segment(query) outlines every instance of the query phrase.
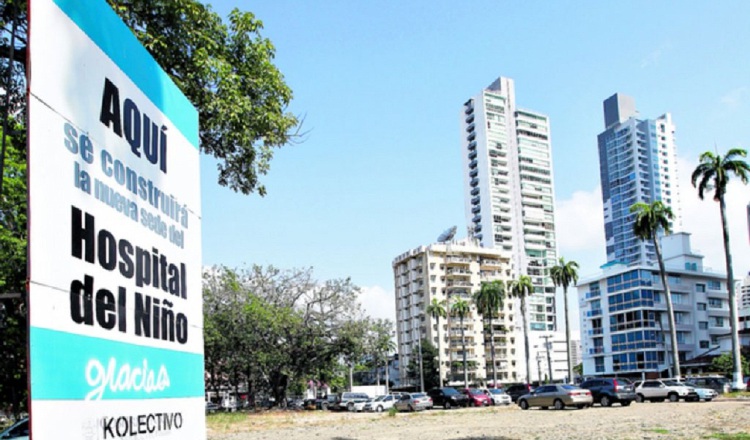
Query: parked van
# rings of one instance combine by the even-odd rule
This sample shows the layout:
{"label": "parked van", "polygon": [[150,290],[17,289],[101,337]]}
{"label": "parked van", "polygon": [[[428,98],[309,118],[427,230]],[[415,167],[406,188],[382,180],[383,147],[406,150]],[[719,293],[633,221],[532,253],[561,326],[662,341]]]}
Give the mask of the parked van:
{"label": "parked van", "polygon": [[337,410],[343,410],[354,411],[354,404],[356,403],[365,402],[371,398],[365,393],[357,392],[344,392],[336,395],[336,401],[332,409]]}

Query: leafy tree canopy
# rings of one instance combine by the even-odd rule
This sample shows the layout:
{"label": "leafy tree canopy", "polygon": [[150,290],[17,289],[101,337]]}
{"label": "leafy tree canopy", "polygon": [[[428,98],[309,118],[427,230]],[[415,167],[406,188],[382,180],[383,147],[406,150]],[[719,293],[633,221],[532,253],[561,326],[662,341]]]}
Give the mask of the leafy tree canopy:
{"label": "leafy tree canopy", "polygon": [[[195,0],[106,0],[199,111],[201,150],[218,159],[219,183],[243,194],[256,193],[265,196],[266,190],[258,178],[269,171],[274,149],[289,143],[295,138],[300,120],[286,110],[292,98],[292,92],[274,63],[275,49],[271,41],[260,34],[264,24],[251,13],[234,9],[225,21],[207,5]],[[11,39],[13,43],[14,74],[11,84],[3,84],[3,88],[10,91],[11,114],[23,114],[25,88],[27,29],[28,29],[27,0],[1,0],[0,5],[0,19],[3,31],[0,43],[0,77],[10,67]]]}

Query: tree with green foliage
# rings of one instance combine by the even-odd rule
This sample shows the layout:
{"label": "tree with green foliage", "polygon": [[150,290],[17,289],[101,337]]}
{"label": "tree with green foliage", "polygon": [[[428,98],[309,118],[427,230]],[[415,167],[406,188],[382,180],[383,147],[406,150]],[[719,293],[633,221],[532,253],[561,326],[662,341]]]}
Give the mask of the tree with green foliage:
{"label": "tree with green foliage", "polygon": [[736,148],[728,151],[723,157],[719,154],[708,151],[701,154],[699,164],[691,175],[691,184],[698,189],[699,199],[704,200],[704,192],[713,190],[713,198],[719,205],[722,226],[726,268],[727,272],[727,284],[730,313],[730,320],[732,348],[732,355],[734,360],[733,383],[733,388],[745,388],[740,364],[741,350],[739,336],[737,304],[728,226],[727,222],[725,197],[729,180],[732,175],[736,176],[743,184],[747,184],[750,177],[750,166],[744,159],[747,155],[747,150]]}
{"label": "tree with green foliage", "polygon": [[667,235],[671,233],[670,223],[674,216],[670,208],[658,200],[649,204],[641,202],[633,204],[630,208],[630,212],[635,214],[633,229],[635,236],[644,241],[651,240],[653,245],[659,267],[661,280],[667,305],[667,311],[670,337],[672,364],[672,377],[679,377],[681,372],[674,314],[673,304],[660,244],[660,231]]}
{"label": "tree with green foliage", "polygon": [[571,345],[568,303],[568,286],[577,284],[578,278],[578,263],[574,261],[566,262],[564,258],[560,256],[558,265],[552,267],[551,272],[552,279],[555,285],[559,287],[563,287],[564,316],[565,320],[566,336],[566,351],[568,370],[568,380],[571,384],[574,378],[573,373],[573,366],[571,362]]}
{"label": "tree with green foliage", "polygon": [[442,366],[442,351],[443,353],[442,345],[443,339],[441,333],[440,318],[446,318],[447,314],[445,300],[440,301],[436,298],[433,298],[431,302],[426,309],[426,313],[436,320],[438,343],[437,347],[438,355],[438,364],[439,386],[443,388],[443,377],[440,371],[440,366]]}
{"label": "tree with green foliage", "polygon": [[[225,22],[209,5],[196,0],[107,0],[109,4],[198,110],[200,121],[200,149],[218,160],[218,183],[244,194],[257,193],[264,196],[266,188],[258,179],[269,171],[274,149],[294,141],[298,133],[299,119],[287,110],[293,94],[281,73],[274,64],[275,49],[270,40],[262,36],[263,23],[251,13],[233,9]],[[9,91],[10,114],[24,114],[25,101],[26,53],[28,21],[26,0],[3,0],[0,4],[0,22],[6,33],[0,47],[0,78],[10,66],[15,70],[10,84],[2,84],[4,90]],[[10,40],[14,34],[12,56],[15,62],[9,63],[11,56]]]}
{"label": "tree with green foliage", "polygon": [[494,386],[497,387],[497,376],[494,329],[492,324],[493,318],[497,316],[498,312],[503,306],[505,295],[505,283],[499,280],[495,280],[490,282],[481,282],[480,290],[474,293],[474,301],[477,307],[478,312],[482,315],[483,319],[487,319],[488,325],[484,332],[485,338],[489,337],[490,341],[493,382]]}
{"label": "tree with green foliage", "polygon": [[250,395],[273,396],[277,402],[283,402],[288,388],[301,389],[309,380],[344,385],[341,359],[353,358],[365,342],[357,328],[364,325],[358,301],[359,289],[348,280],[331,280],[321,283],[314,280],[310,269],[281,271],[272,267],[266,268],[255,266],[249,270],[240,271],[224,268],[212,268],[204,272],[204,325],[206,388],[212,390],[231,388],[238,394],[241,385],[245,384]]}
{"label": "tree with green foliage", "polygon": [[[394,326],[391,320],[385,319],[376,319],[371,326],[371,345],[373,356],[376,361],[375,366],[377,369],[381,361],[385,371],[385,379],[386,393],[388,393],[390,384],[389,373],[389,355],[397,349],[392,334]],[[378,373],[378,386],[380,377]]]}
{"label": "tree with green foliage", "polygon": [[[425,390],[429,390],[433,388],[442,387],[442,380],[439,367],[438,350],[427,338],[421,340],[422,354],[421,352],[423,373],[422,374]],[[419,359],[412,357],[407,367],[407,378],[414,381],[419,381],[420,377],[420,369]]]}
{"label": "tree with green foliage", "polygon": [[[726,352],[713,359],[711,366],[712,370],[718,372],[727,377],[731,377],[734,373],[735,370],[734,365],[734,355],[730,352]],[[741,370],[744,375],[750,375],[750,364],[745,356],[741,355],[740,357],[741,365]]]}
{"label": "tree with green foliage", "polygon": [[526,383],[531,383],[530,352],[528,333],[528,326],[526,312],[526,300],[533,292],[534,288],[531,279],[528,275],[522,275],[517,279],[510,282],[510,296],[519,299],[520,305],[520,312],[522,319],[524,342],[524,347],[526,370]]}
{"label": "tree with green foliage", "polygon": [[470,313],[471,309],[471,305],[469,301],[458,296],[451,305],[450,310],[451,315],[458,317],[460,323],[463,359],[464,388],[468,387],[468,372],[467,357],[465,333],[464,320]]}
{"label": "tree with green foliage", "polygon": [[0,299],[0,323],[2,355],[0,359],[0,407],[7,407],[12,404],[15,411],[26,411],[28,377],[26,363],[27,331],[27,304],[25,298],[27,271],[27,222],[26,199],[27,195],[25,133],[19,129],[19,125],[11,121],[9,133],[15,133],[5,137],[6,150],[5,163],[2,174],[3,192],[0,202],[0,294],[9,295],[8,299]]}

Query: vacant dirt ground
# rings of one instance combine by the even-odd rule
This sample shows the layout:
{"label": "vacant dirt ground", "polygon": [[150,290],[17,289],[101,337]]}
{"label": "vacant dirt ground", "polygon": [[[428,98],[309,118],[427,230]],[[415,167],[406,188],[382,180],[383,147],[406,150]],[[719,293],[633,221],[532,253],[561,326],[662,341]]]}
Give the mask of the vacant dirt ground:
{"label": "vacant dirt ground", "polygon": [[595,407],[581,410],[571,409],[560,411],[535,409],[524,411],[516,406],[446,410],[438,409],[417,413],[399,413],[394,418],[385,413],[339,413],[316,411],[285,412],[275,411],[257,414],[212,416],[208,422],[208,440],[311,440],[389,440],[393,439],[468,440],[564,439],[708,439],[723,433],[750,433],[750,400],[719,400],[713,402],[687,403],[634,403],[628,407],[613,406],[609,408]]}

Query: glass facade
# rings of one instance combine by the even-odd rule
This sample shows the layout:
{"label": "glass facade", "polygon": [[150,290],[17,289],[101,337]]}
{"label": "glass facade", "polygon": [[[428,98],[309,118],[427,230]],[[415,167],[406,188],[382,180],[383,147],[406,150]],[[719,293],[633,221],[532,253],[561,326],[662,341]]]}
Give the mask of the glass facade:
{"label": "glass facade", "polygon": [[[659,199],[672,209],[676,217],[673,227],[679,224],[679,217],[674,129],[670,115],[666,114],[655,120],[638,120],[634,109],[621,109],[615,116],[606,113],[617,107],[618,101],[627,97],[617,94],[605,101],[605,120],[612,122],[598,137],[598,145],[603,202],[607,258],[609,262],[617,261],[629,264],[640,261],[655,261],[653,245],[636,237],[632,229],[633,216],[629,207],[638,202],[650,203]],[[635,105],[631,98],[628,102]]]}

